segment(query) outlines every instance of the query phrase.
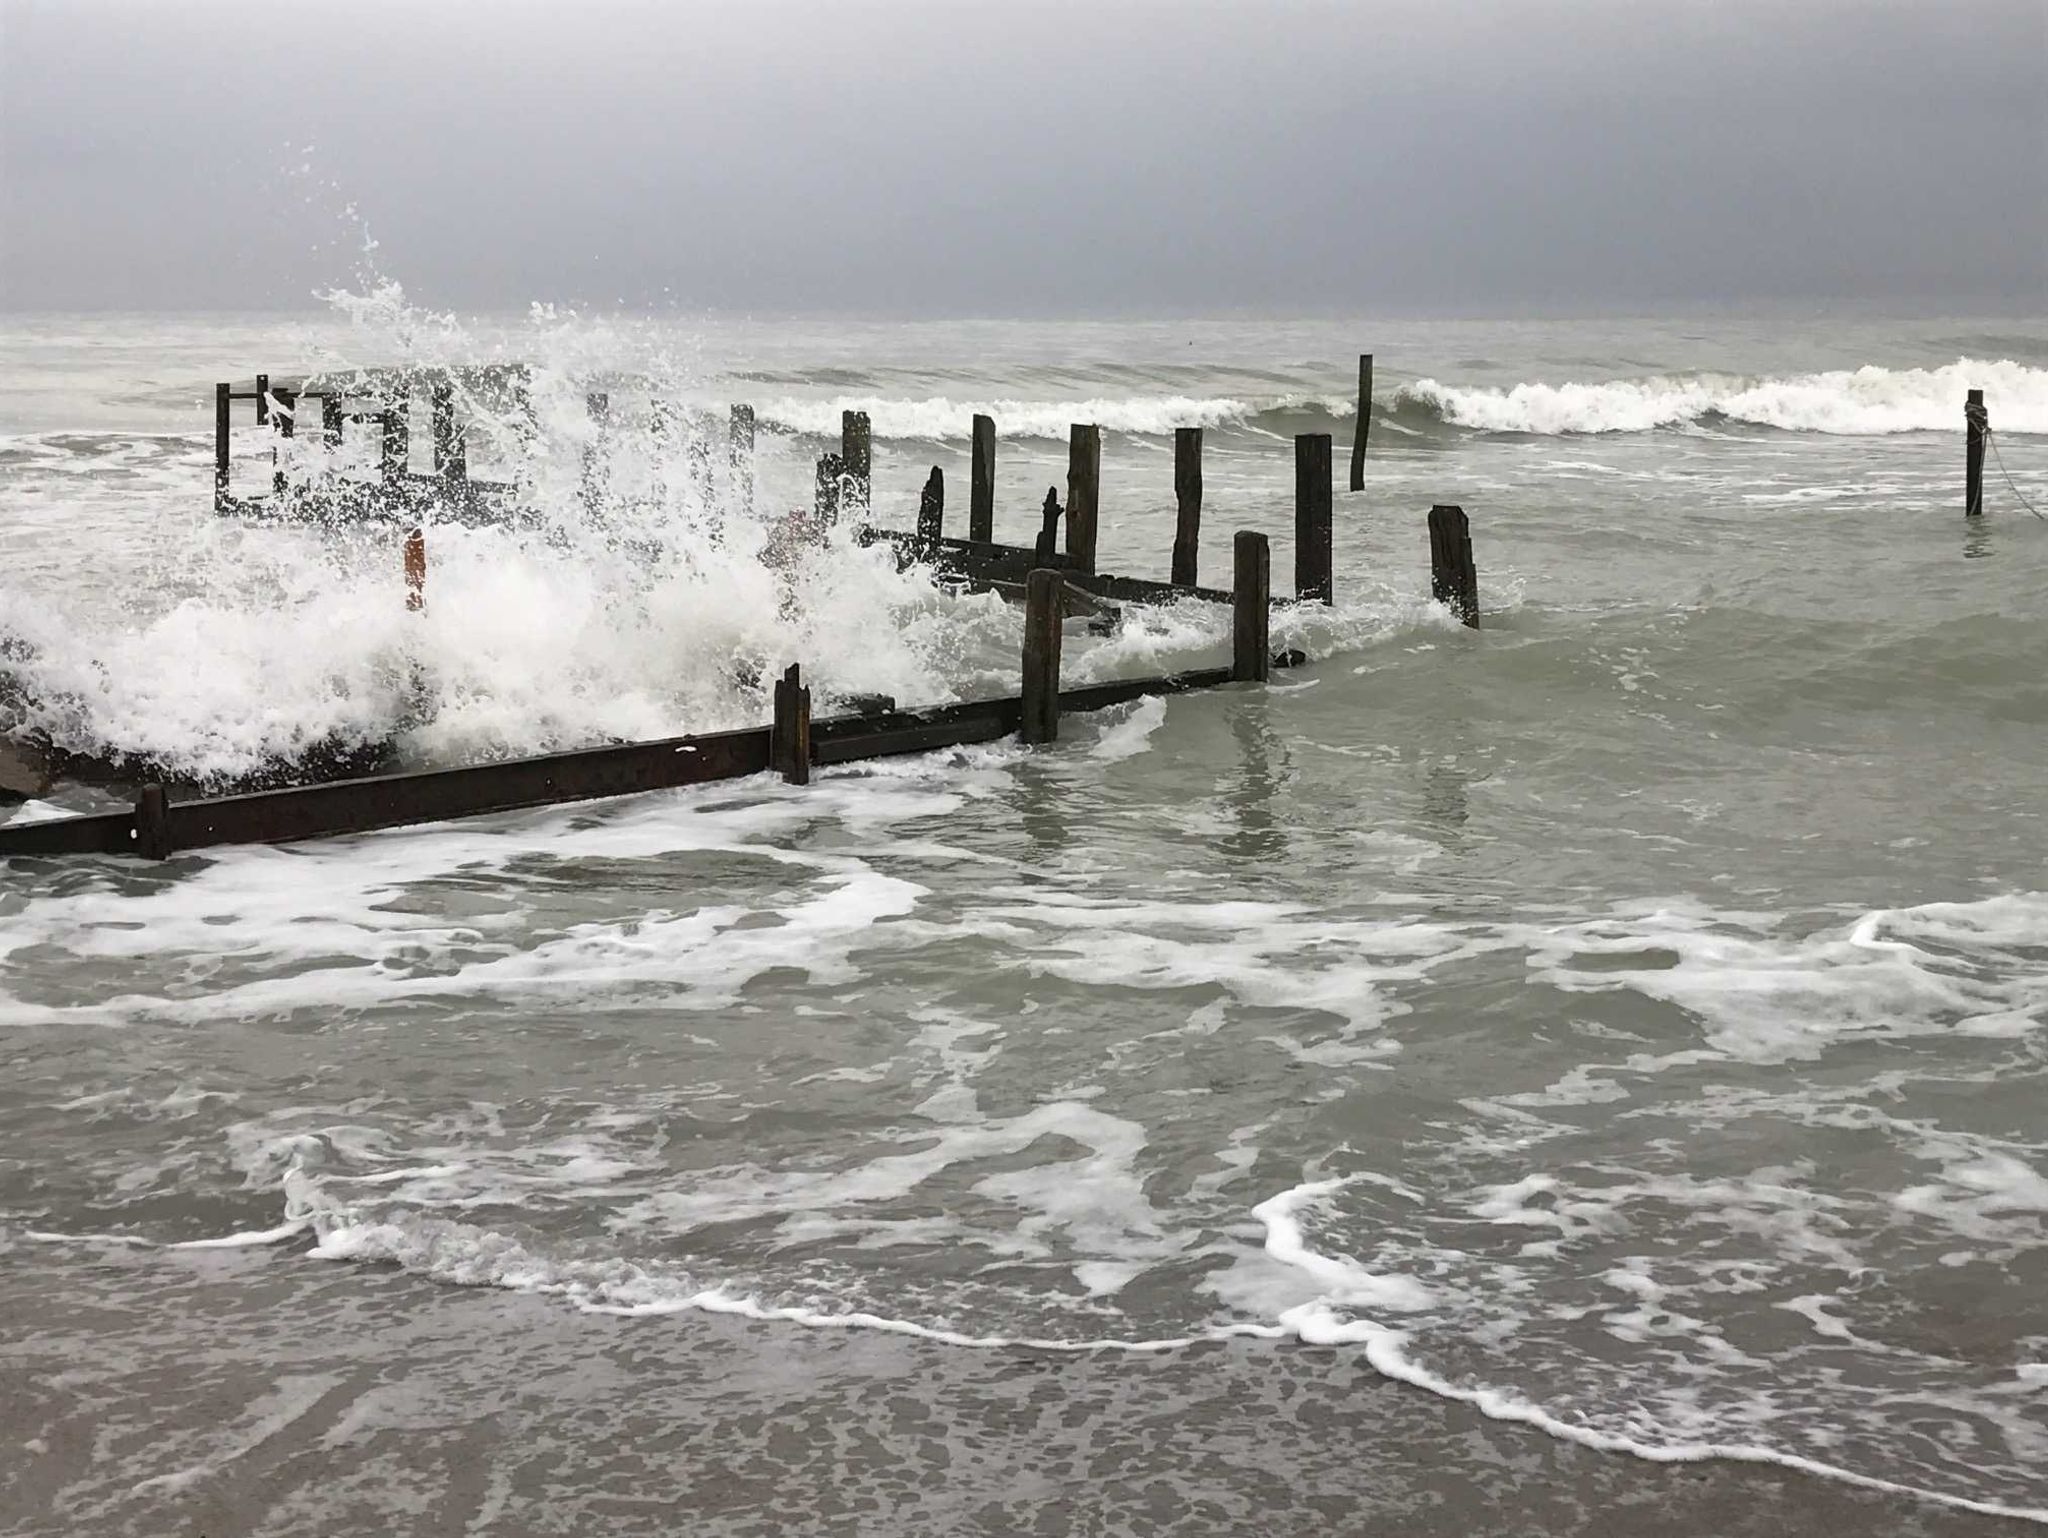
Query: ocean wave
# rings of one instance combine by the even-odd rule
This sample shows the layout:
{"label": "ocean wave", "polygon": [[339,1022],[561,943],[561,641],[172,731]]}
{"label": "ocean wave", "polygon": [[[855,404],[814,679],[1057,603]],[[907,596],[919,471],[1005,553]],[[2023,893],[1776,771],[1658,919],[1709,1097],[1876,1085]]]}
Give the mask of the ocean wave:
{"label": "ocean wave", "polygon": [[815,399],[783,398],[756,404],[758,420],[804,435],[837,436],[845,409],[868,411],[874,436],[889,440],[965,441],[970,438],[975,414],[991,416],[1001,437],[1067,440],[1072,423],[1093,423],[1110,432],[1169,437],[1175,428],[1243,426],[1263,409],[1258,403],[1227,396],[1199,397],[1163,394],[1071,400],[986,399],[956,400],[942,396],[891,400],[853,394]]}
{"label": "ocean wave", "polygon": [[1419,414],[1458,427],[1488,432],[1554,435],[1649,431],[1721,420],[1788,431],[1860,436],[1926,431],[1960,431],[1964,392],[1975,387],[1985,390],[1994,428],[2016,433],[2048,433],[2048,370],[2013,362],[1963,358],[1943,367],[1896,370],[1875,366],[1797,375],[1756,377],[1703,373],[1563,384],[1521,383],[1508,388],[1452,386],[1429,377],[1399,388],[1393,401],[1395,416]]}

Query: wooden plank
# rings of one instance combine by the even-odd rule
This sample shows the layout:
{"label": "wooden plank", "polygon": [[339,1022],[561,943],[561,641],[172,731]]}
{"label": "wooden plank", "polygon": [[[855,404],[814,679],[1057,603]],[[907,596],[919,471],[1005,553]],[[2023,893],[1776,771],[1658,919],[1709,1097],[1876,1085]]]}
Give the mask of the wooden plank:
{"label": "wooden plank", "polygon": [[136,841],[134,813],[126,810],[119,812],[54,818],[0,827],[0,858],[89,854],[134,854]]}
{"label": "wooden plank", "polygon": [[977,414],[972,419],[972,457],[968,538],[979,541],[993,541],[995,444],[995,424],[990,416]]}
{"label": "wooden plank", "polygon": [[[1167,603],[1190,597],[1210,602],[1229,603],[1232,595],[1226,590],[1200,586],[1185,587],[1170,583],[1106,573],[1084,573],[1075,568],[1071,558],[1054,551],[1044,560],[1031,548],[943,537],[927,551],[912,533],[868,527],[855,536],[861,544],[891,543],[897,546],[906,562],[913,557],[929,561],[941,573],[963,581],[972,589],[1022,587],[1031,569],[1041,565],[1061,570],[1069,586],[1109,601],[1131,603]],[[1056,509],[1056,489],[1051,494]]]}
{"label": "wooden plank", "polygon": [[1059,711],[1059,684],[1063,612],[1061,572],[1043,568],[1033,571],[1027,580],[1022,661],[1020,736],[1026,745],[1047,744],[1057,739]]}
{"label": "wooden plank", "polygon": [[1067,550],[1082,571],[1092,571],[1096,568],[1101,452],[1101,435],[1099,425],[1073,424],[1070,429],[1070,442],[1066,520]]}
{"label": "wooden plank", "polygon": [[1467,516],[1459,505],[1433,505],[1428,518],[1432,566],[1432,593],[1435,601],[1445,603],[1466,627],[1479,627],[1478,589]]}
{"label": "wooden plank", "polygon": [[1373,354],[1367,353],[1359,356],[1359,380],[1356,416],[1350,468],[1349,491],[1358,492],[1364,490],[1364,474],[1371,415],[1373,368]]}
{"label": "wooden plank", "polygon": [[992,701],[971,711],[868,727],[859,734],[814,742],[814,762],[825,765],[926,752],[949,747],[996,740],[1016,731],[1021,717],[1021,701],[1014,699]]}
{"label": "wooden plank", "polygon": [[1328,603],[1334,602],[1332,571],[1332,503],[1331,434],[1305,434],[1296,436],[1295,559],[1295,586],[1298,599]]}
{"label": "wooden plank", "polygon": [[1988,435],[1988,413],[1982,389],[1969,389],[1966,396],[1966,478],[1965,517],[1982,516],[1983,506],[1982,481]]}
{"label": "wooden plank", "polygon": [[1198,556],[1203,487],[1202,463],[1203,447],[1203,430],[1197,426],[1175,429],[1175,471],[1174,480],[1177,509],[1176,533],[1171,562],[1171,580],[1174,585],[1192,587],[1198,581]]}
{"label": "wooden plank", "polygon": [[1266,535],[1250,531],[1238,531],[1234,537],[1233,658],[1231,676],[1235,681],[1266,682],[1270,672],[1270,549]]}

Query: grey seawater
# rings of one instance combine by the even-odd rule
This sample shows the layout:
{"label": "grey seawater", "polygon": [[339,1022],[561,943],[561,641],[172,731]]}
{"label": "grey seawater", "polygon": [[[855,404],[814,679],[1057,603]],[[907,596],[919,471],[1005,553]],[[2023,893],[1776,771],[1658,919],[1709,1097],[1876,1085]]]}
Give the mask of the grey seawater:
{"label": "grey seawater", "polygon": [[[2030,492],[2048,485],[2048,327],[2039,322],[1709,317],[1665,322],[821,326],[818,322],[470,327],[468,350],[539,353],[576,378],[651,368],[764,411],[764,504],[792,503],[843,399],[876,415],[878,510],[905,524],[934,462],[964,517],[966,417],[990,405],[1003,424],[1000,533],[1026,539],[1070,416],[1107,422],[1103,564],[1162,575],[1171,538],[1171,425],[1207,421],[1206,572],[1221,580],[1233,527],[1270,531],[1281,586],[1291,565],[1292,432],[1336,432],[1359,348],[1380,355],[1369,489],[1338,501],[1338,605],[1281,624],[1312,661],[1273,682],[1067,719],[1052,750],[993,747],[824,772],[803,791],[760,780],[290,848],[0,866],[1,1522],[20,1532],[1130,1531],[1989,1532],[2048,1520],[2048,1037],[2047,533],[1994,475],[1986,520],[1962,520],[1960,427],[1961,380],[1984,381],[2005,464]],[[675,583],[651,582],[597,532],[526,545],[437,531],[428,624],[403,630],[390,551],[366,532],[241,528],[207,512],[206,385],[308,355],[375,363],[402,350],[391,331],[321,322],[131,318],[16,322],[0,355],[0,626],[33,641],[23,675],[65,730],[215,768],[328,731],[405,732],[416,762],[752,718],[760,703],[727,656],[802,657],[839,689],[1003,690],[1018,627],[992,600],[945,600],[847,554],[813,576],[802,623],[759,622],[744,570],[681,531]],[[1221,622],[1194,606],[1066,642],[1073,675],[1147,673],[1221,657]],[[1466,631],[1427,604],[1425,509],[1438,500],[1472,514],[1485,617]],[[400,721],[393,659],[429,670],[439,717]]]}

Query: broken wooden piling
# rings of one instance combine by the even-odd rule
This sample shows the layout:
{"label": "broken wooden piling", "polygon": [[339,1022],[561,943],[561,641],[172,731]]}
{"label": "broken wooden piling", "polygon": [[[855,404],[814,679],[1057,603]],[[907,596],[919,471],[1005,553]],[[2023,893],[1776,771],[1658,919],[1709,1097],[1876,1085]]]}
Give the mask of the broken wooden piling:
{"label": "broken wooden piling", "polygon": [[1236,681],[1266,682],[1270,668],[1270,550],[1267,535],[1251,531],[1238,531],[1233,540],[1233,652],[1231,677]]}
{"label": "broken wooden piling", "polygon": [[254,393],[256,408],[256,425],[261,426],[269,425],[269,375],[260,373],[255,376]]}
{"label": "broken wooden piling", "polygon": [[1198,553],[1203,484],[1202,470],[1203,430],[1197,426],[1175,429],[1175,465],[1174,480],[1177,509],[1176,535],[1171,560],[1170,580],[1176,586],[1194,586],[1198,581]]}
{"label": "broken wooden piling", "polygon": [[995,426],[990,416],[978,414],[973,417],[970,497],[969,540],[993,542]]}
{"label": "broken wooden piling", "polygon": [[1966,430],[1966,476],[1965,517],[1981,517],[1983,509],[1983,473],[1989,429],[1988,414],[1982,389],[1967,390],[1965,410]]}
{"label": "broken wooden piling", "polygon": [[1295,589],[1298,600],[1334,603],[1332,567],[1332,439],[1330,434],[1305,434],[1295,437],[1296,483],[1295,506]]}
{"label": "broken wooden piling", "polygon": [[1036,539],[1034,551],[1034,559],[1041,564],[1052,562],[1056,555],[1062,512],[1058,499],[1057,487],[1049,487],[1042,507],[1041,518],[1041,527]]}
{"label": "broken wooden piling", "polygon": [[1371,400],[1373,369],[1373,354],[1367,353],[1359,356],[1359,379],[1356,417],[1350,467],[1349,490],[1353,493],[1364,489],[1364,474],[1371,414]]}
{"label": "broken wooden piling", "polygon": [[230,477],[230,439],[232,420],[232,393],[230,384],[224,382],[215,384],[215,455],[214,478],[216,512],[223,511],[229,493]]}
{"label": "broken wooden piling", "polygon": [[1066,514],[1067,551],[1081,571],[1092,572],[1096,566],[1101,447],[1100,426],[1089,424],[1071,424]]}
{"label": "broken wooden piling", "polygon": [[1041,745],[1057,739],[1059,712],[1059,685],[1064,597],[1062,577],[1057,570],[1043,568],[1032,570],[1027,580],[1021,667],[1021,701],[1020,738],[1026,745]]}
{"label": "broken wooden piling", "polygon": [[135,852],[141,858],[160,861],[168,859],[173,850],[168,815],[168,800],[162,784],[149,784],[140,788],[134,808]]}
{"label": "broken wooden piling", "polygon": [[846,409],[842,414],[841,445],[840,455],[847,484],[844,498],[851,516],[864,522],[871,503],[872,460],[871,455],[871,427],[869,413]]}
{"label": "broken wooden piling", "polygon": [[838,454],[826,454],[817,459],[814,492],[814,512],[817,528],[821,531],[831,526],[836,520],[840,511],[844,473],[843,458]]}
{"label": "broken wooden piling", "polygon": [[811,691],[801,681],[800,665],[792,663],[773,687],[773,714],[770,736],[770,767],[789,784],[808,785],[812,758],[811,731]]}
{"label": "broken wooden piling", "polygon": [[935,550],[943,534],[944,506],[944,480],[942,467],[934,466],[921,493],[916,532],[919,545],[926,550]]}
{"label": "broken wooden piling", "polygon": [[1439,504],[1432,507],[1428,519],[1431,552],[1433,600],[1446,604],[1464,625],[1473,629],[1479,626],[1478,586],[1467,516],[1460,506]]}
{"label": "broken wooden piling", "polygon": [[[296,392],[281,387],[274,392],[277,405],[275,428],[280,439],[289,440],[295,436],[296,414],[298,399]],[[285,452],[281,443],[273,443],[273,494],[281,500],[286,495],[288,483]]]}

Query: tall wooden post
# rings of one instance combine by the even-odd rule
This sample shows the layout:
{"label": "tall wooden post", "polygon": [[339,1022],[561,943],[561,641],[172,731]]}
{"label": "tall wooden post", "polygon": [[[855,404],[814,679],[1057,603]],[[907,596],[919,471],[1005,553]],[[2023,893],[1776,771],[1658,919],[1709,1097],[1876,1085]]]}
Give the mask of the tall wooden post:
{"label": "tall wooden post", "polygon": [[343,403],[338,393],[330,390],[321,394],[323,442],[330,448],[339,447],[343,440]]}
{"label": "tall wooden post", "polygon": [[1232,678],[1237,681],[1265,682],[1269,676],[1271,658],[1270,641],[1270,550],[1267,535],[1250,531],[1237,531],[1233,543],[1233,643]]}
{"label": "tall wooden post", "polygon": [[426,578],[426,549],[423,528],[416,525],[408,531],[403,542],[402,563],[406,593],[406,609],[410,612],[420,612],[424,606],[424,585]]}
{"label": "tall wooden post", "polygon": [[1192,586],[1198,582],[1198,552],[1203,485],[1202,472],[1203,430],[1197,426],[1175,429],[1175,491],[1177,506],[1177,524],[1172,556],[1170,580],[1175,585]]}
{"label": "tall wooden post", "polygon": [[788,783],[801,785],[808,784],[811,761],[811,692],[801,681],[800,666],[792,663],[774,685],[770,749],[770,765]]}
{"label": "tall wooden post", "polygon": [[[277,404],[275,427],[278,438],[289,440],[295,437],[297,398],[295,392],[280,387],[275,393]],[[273,442],[273,494],[280,499],[287,494],[287,475],[282,445]]]}
{"label": "tall wooden post", "polygon": [[734,505],[742,515],[751,516],[754,505],[755,412],[751,404],[733,404],[730,411],[729,434],[729,471]]}
{"label": "tall wooden post", "polygon": [[1438,504],[1431,508],[1428,520],[1431,551],[1433,599],[1446,604],[1466,627],[1479,628],[1478,588],[1467,516],[1460,506]]}
{"label": "tall wooden post", "polygon": [[259,373],[255,377],[256,422],[258,426],[268,425],[270,420],[269,405],[269,375]]}
{"label": "tall wooden post", "polygon": [[847,478],[847,501],[852,504],[847,510],[857,523],[865,524],[871,503],[871,430],[869,414],[863,411],[845,410],[842,414],[842,472]]}
{"label": "tall wooden post", "polygon": [[1967,392],[1965,411],[1967,437],[1965,514],[1969,517],[1981,516],[1983,509],[1982,482],[1988,432],[1988,413],[1982,389],[1971,389]]}
{"label": "tall wooden post", "polygon": [[444,481],[453,483],[467,480],[466,448],[456,420],[453,381],[443,374],[431,383],[431,427],[435,474]]}
{"label": "tall wooden post", "polygon": [[136,852],[139,857],[159,861],[168,859],[173,850],[168,818],[168,801],[162,784],[148,784],[140,788],[135,805]]}
{"label": "tall wooden post", "polygon": [[1359,356],[1359,375],[1358,400],[1350,469],[1349,491],[1358,492],[1364,490],[1364,473],[1371,416],[1373,365],[1373,355],[1368,353]]}
{"label": "tall wooden post", "polygon": [[837,454],[826,454],[817,460],[814,494],[814,511],[817,529],[821,533],[837,520],[841,507],[841,490],[844,468],[842,457]]}
{"label": "tall wooden post", "polygon": [[1070,431],[1067,514],[1067,550],[1082,571],[1092,573],[1096,568],[1101,442],[1099,425],[1073,424]]}
{"label": "tall wooden post", "polygon": [[978,414],[973,417],[970,504],[968,539],[988,543],[993,540],[994,470],[995,460],[995,425],[991,417]]}
{"label": "tall wooden post", "polygon": [[1056,569],[1032,569],[1027,578],[1022,662],[1020,738],[1028,746],[1056,741],[1058,731],[1062,622],[1064,604],[1062,576]]}
{"label": "tall wooden post", "polygon": [[1034,554],[1036,560],[1042,563],[1051,563],[1056,553],[1062,510],[1060,506],[1056,487],[1049,487],[1042,509],[1041,528],[1036,538]]}
{"label": "tall wooden post", "polygon": [[918,544],[927,555],[935,553],[943,533],[944,507],[944,481],[942,467],[934,466],[922,491],[916,529]]}
{"label": "tall wooden post", "polygon": [[217,512],[224,510],[228,499],[230,479],[230,438],[232,422],[231,384],[217,382],[215,394],[215,471],[214,475],[215,507]]}
{"label": "tall wooden post", "polygon": [[1295,555],[1295,586],[1298,599],[1334,603],[1332,568],[1332,440],[1330,434],[1305,434],[1296,436]]}

